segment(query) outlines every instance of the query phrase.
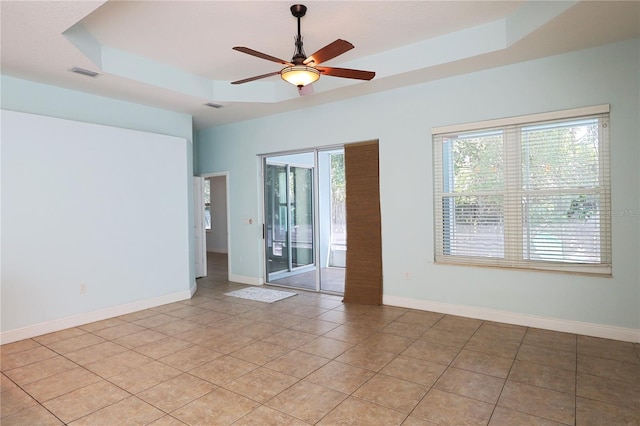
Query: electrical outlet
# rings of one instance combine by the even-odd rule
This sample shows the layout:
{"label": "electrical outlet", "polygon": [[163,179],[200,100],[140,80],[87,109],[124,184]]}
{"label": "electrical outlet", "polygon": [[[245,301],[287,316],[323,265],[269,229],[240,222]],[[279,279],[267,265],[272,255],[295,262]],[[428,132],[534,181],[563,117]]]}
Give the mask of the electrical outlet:
{"label": "electrical outlet", "polygon": [[80,284],[80,288],[79,291],[82,295],[83,294],[87,293],[87,285],[85,284]]}

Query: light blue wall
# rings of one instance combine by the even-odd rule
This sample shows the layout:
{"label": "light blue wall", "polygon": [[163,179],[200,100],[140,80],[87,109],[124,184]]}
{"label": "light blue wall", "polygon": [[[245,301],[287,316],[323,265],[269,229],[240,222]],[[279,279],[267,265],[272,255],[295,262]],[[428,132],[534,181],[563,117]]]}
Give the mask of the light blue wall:
{"label": "light blue wall", "polygon": [[[146,106],[76,91],[2,75],[0,79],[1,86],[0,107],[7,110],[60,118],[167,135],[181,137],[187,139],[187,172],[185,179],[188,190],[187,199],[190,214],[188,231],[190,238],[190,259],[195,259],[193,236],[193,131],[191,115]],[[195,284],[195,262],[190,269],[190,281]],[[150,170],[151,173],[158,173],[158,170]]]}
{"label": "light blue wall", "polygon": [[[379,139],[384,286],[384,295],[551,318],[635,329],[640,329],[640,219],[637,212],[640,204],[639,143],[640,43],[638,39],[454,77],[340,102],[201,131],[196,134],[196,160],[199,173],[230,171],[230,204],[231,274],[260,279],[263,273],[260,220],[249,224],[246,217],[260,217],[258,154],[375,139]],[[432,159],[430,133],[432,127],[602,104],[611,104],[611,151],[613,226],[613,278],[597,278],[588,276],[437,265],[433,264]],[[300,138],[290,130],[292,122],[303,129],[313,129]],[[409,272],[411,279],[405,281],[405,272]]]}
{"label": "light blue wall", "polygon": [[8,110],[68,119],[72,120],[124,128],[181,137],[193,141],[192,120],[191,115],[151,107],[66,89],[3,75],[0,78],[1,86],[1,108]]}
{"label": "light blue wall", "polygon": [[74,325],[83,317],[87,323],[98,312],[134,304],[144,305],[146,301],[182,300],[191,296],[187,191],[185,183],[188,140],[176,137],[2,110],[2,255],[1,292],[2,338],[30,328],[29,335],[41,330],[55,331],[55,324]]}
{"label": "light blue wall", "polygon": [[[1,106],[3,111],[2,144],[2,340],[28,337],[34,333],[50,331],[113,312],[177,297],[188,297],[195,282],[193,228],[193,140],[192,117],[188,115],[74,91],[2,75]],[[79,284],[87,284],[87,294],[79,294]]]}

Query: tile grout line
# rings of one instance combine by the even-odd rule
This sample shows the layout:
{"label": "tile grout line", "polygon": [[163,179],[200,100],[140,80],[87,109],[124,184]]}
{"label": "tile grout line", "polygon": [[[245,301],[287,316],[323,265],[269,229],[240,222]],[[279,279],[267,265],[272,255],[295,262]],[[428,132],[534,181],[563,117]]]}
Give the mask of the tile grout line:
{"label": "tile grout line", "polygon": [[[4,376],[13,383],[15,384],[18,389],[19,389],[31,398],[36,404],[44,409],[52,415],[57,419],[63,424],[67,424],[55,414],[52,412],[37,399],[34,397],[21,386],[8,376],[7,375],[3,373]],[[9,417],[18,413],[14,413],[6,417]],[[1,422],[1,417],[0,419],[0,424]],[[20,410],[19,412],[24,410]]]}
{"label": "tile grout line", "polygon": [[504,380],[502,387],[494,405],[491,415],[490,415],[488,423],[490,423],[492,419],[499,404],[500,398],[501,398],[508,381],[509,377],[517,359],[517,356],[520,351],[526,335],[530,327],[526,327],[524,332],[519,342],[518,349],[515,354],[510,368]]}

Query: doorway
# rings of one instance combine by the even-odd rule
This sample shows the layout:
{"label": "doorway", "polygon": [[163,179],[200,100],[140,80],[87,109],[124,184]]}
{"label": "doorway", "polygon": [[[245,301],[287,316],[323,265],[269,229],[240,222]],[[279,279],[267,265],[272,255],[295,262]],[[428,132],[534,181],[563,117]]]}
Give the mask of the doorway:
{"label": "doorway", "polygon": [[346,191],[344,185],[344,150],[340,148],[267,156],[263,156],[266,282],[271,284],[302,289],[340,294],[344,294],[344,279],[346,271]]}
{"label": "doorway", "polygon": [[[229,172],[202,174],[203,183],[202,198],[203,224],[205,231],[205,248],[208,259],[210,253],[225,254],[224,258],[230,263],[231,256],[229,238],[229,204],[228,202]],[[209,265],[208,269],[208,273],[214,272],[219,273]],[[227,275],[231,271],[229,263],[225,270]]]}

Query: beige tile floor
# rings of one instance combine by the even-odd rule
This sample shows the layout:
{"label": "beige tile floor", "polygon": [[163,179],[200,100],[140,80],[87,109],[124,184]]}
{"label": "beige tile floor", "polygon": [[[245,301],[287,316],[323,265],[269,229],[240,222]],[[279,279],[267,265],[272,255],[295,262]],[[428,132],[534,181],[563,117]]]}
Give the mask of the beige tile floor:
{"label": "beige tile floor", "polygon": [[222,294],[245,286],[226,282],[225,256],[213,255],[210,266],[215,271],[200,281],[195,298],[1,346],[1,425],[186,425],[436,425],[640,425],[640,345],[386,306],[374,307],[342,304],[339,297],[300,292],[297,296],[270,304],[229,297]]}

